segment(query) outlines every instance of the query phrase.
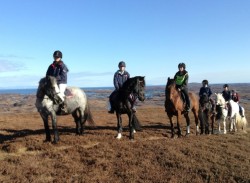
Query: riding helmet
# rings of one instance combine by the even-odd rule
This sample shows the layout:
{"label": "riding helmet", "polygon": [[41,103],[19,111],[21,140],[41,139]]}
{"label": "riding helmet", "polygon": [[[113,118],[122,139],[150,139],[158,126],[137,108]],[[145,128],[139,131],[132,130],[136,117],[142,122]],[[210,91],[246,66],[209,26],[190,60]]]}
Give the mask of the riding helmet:
{"label": "riding helmet", "polygon": [[58,50],[54,52],[53,57],[60,58],[62,58],[62,52]]}
{"label": "riding helmet", "polygon": [[126,67],[126,65],[124,61],[120,61],[122,62],[119,62],[118,67]]}
{"label": "riding helmet", "polygon": [[224,84],[223,88],[229,87],[228,84]]}
{"label": "riding helmet", "polygon": [[178,68],[184,67],[182,68],[186,69],[186,67],[185,63],[180,63],[178,64]]}
{"label": "riding helmet", "polygon": [[203,79],[202,84],[208,85],[208,80],[204,80]]}

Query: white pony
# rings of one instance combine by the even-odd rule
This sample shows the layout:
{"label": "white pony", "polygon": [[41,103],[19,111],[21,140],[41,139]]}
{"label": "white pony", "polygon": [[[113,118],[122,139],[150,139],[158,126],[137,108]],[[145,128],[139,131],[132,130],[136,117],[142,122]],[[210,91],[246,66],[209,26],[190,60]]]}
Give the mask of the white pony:
{"label": "white pony", "polygon": [[[215,92],[216,98],[216,105],[217,105],[221,108],[223,120],[224,130],[224,134],[226,134],[227,133],[226,128],[226,120],[229,119],[229,131],[233,131],[234,129],[235,133],[237,131],[237,127],[242,129],[245,132],[247,124],[247,121],[245,117],[245,112],[243,106],[242,109],[242,117],[239,113],[239,107],[238,103],[237,103],[232,100],[228,101],[227,103],[222,95],[222,93],[221,93],[216,94]],[[228,115],[228,109],[227,104],[228,103],[231,108],[231,112],[229,116]],[[221,133],[220,122],[221,121],[219,118],[218,123],[219,133]]]}

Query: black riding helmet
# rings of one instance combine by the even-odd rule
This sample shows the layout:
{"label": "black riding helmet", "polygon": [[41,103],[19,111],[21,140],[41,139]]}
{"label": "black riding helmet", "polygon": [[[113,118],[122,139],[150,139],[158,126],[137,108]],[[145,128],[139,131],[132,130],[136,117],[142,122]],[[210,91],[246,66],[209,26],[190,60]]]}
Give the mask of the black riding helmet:
{"label": "black riding helmet", "polygon": [[182,68],[186,69],[186,67],[185,63],[180,63],[178,64],[178,68],[184,67]]}
{"label": "black riding helmet", "polygon": [[58,50],[54,52],[53,57],[60,58],[62,58],[62,52]]}
{"label": "black riding helmet", "polygon": [[204,80],[203,79],[202,84],[208,85],[208,80]]}
{"label": "black riding helmet", "polygon": [[229,85],[228,84],[224,84],[223,88],[229,87]]}
{"label": "black riding helmet", "polygon": [[118,67],[126,67],[126,63],[124,61],[120,61],[122,62],[119,62]]}

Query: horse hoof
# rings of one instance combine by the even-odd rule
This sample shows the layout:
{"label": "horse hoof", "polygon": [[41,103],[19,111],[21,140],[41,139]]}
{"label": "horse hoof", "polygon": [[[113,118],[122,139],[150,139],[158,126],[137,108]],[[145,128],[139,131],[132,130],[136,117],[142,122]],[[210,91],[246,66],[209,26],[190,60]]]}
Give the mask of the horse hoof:
{"label": "horse hoof", "polygon": [[121,139],[122,135],[121,133],[118,133],[118,136],[117,134],[116,139]]}
{"label": "horse hoof", "polygon": [[134,142],[134,137],[131,137],[129,138],[131,142]]}
{"label": "horse hoof", "polygon": [[49,142],[51,142],[51,139],[46,139],[45,138],[44,143]]}

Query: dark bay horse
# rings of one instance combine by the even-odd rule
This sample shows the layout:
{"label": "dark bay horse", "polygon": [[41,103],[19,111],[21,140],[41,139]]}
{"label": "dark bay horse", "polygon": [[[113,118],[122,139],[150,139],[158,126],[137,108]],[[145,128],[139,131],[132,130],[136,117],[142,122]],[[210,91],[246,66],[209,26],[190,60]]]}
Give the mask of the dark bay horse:
{"label": "dark bay horse", "polygon": [[[187,126],[186,136],[190,133],[190,122],[189,113],[185,111],[184,112],[185,105],[181,97],[181,93],[176,87],[176,85],[174,79],[172,79],[168,78],[168,79],[165,90],[165,111],[166,111],[170,121],[171,127],[171,137],[173,138],[175,133],[174,129],[173,120],[172,121],[173,116],[176,116],[177,118],[178,138],[179,137],[181,136],[181,133],[180,122],[183,114],[186,120]],[[198,116],[199,104],[198,97],[195,93],[191,92],[189,92],[189,94],[191,106],[190,108],[194,115],[196,126],[196,135],[197,135],[199,130],[198,125]]]}
{"label": "dark bay horse", "polygon": [[205,134],[209,134],[210,132],[210,131],[209,127],[211,123],[211,132],[213,135],[214,131],[215,113],[213,113],[211,101],[210,103],[208,95],[205,94],[201,96],[199,101],[200,105],[199,108],[199,114],[200,124],[201,134],[203,134],[205,130]]}
{"label": "dark bay horse", "polygon": [[129,103],[129,98],[131,94],[136,95],[140,101],[144,101],[145,99],[145,82],[144,77],[140,76],[136,76],[136,77],[129,78],[123,85],[121,89],[115,93],[111,99],[110,100],[112,106],[113,106],[116,113],[117,121],[117,129],[118,133],[117,138],[119,139],[123,136],[121,135],[122,131],[122,120],[121,115],[123,114],[127,114],[129,119],[129,126],[130,134],[129,138],[134,140],[134,131],[137,125],[139,125],[139,122],[137,118],[135,113],[132,111],[130,101]]}
{"label": "dark bay horse", "polygon": [[[36,102],[36,106],[43,120],[46,134],[46,141],[51,141],[50,130],[48,122],[51,116],[52,125],[54,133],[54,143],[57,143],[59,140],[59,136],[57,128],[57,119],[56,121],[57,112],[60,110],[59,105],[62,99],[58,96],[59,92],[59,88],[55,77],[47,76],[49,77],[42,78],[39,83],[39,88],[38,86],[36,97],[37,97]],[[92,126],[94,123],[87,99],[87,97],[83,90],[79,88],[75,87],[68,87],[66,91],[69,95],[68,97],[66,93],[65,103],[67,107],[68,114],[72,114],[73,117],[76,124],[76,134],[80,135],[83,134],[83,126],[87,120]]]}

